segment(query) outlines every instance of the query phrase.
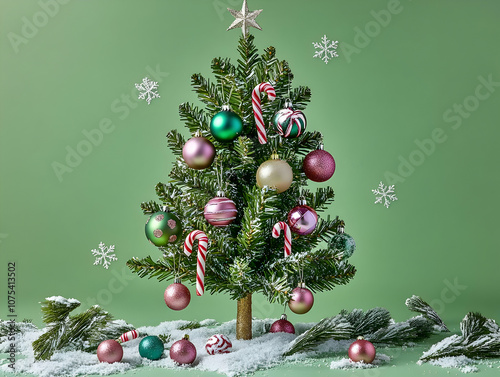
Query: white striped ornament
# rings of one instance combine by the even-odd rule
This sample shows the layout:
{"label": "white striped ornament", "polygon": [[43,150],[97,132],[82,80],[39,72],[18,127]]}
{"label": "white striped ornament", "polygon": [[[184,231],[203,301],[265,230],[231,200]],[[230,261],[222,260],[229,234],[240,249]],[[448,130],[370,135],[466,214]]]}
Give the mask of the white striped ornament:
{"label": "white striped ornament", "polygon": [[[275,118],[277,131],[280,135],[285,137],[289,137],[293,129],[294,125],[296,126],[298,131],[296,137],[300,136],[306,127],[306,120],[305,116],[302,111],[295,111],[292,109],[288,108],[279,111]],[[286,123],[286,129],[283,128]]]}
{"label": "white striped ornament", "polygon": [[187,256],[191,256],[194,241],[198,240],[197,268],[196,290],[196,294],[200,296],[204,294],[204,284],[205,268],[206,256],[208,249],[208,239],[207,235],[203,232],[199,230],[194,230],[187,235],[184,245],[184,252]]}
{"label": "white striped ornament", "polygon": [[235,203],[231,200],[225,197],[217,196],[209,201],[206,205],[204,209],[204,215],[206,220],[212,225],[217,227],[221,227],[226,226],[236,219],[237,211]]}
{"label": "white striped ornament", "polygon": [[291,231],[289,225],[285,222],[281,221],[277,223],[273,226],[272,232],[272,236],[277,239],[280,235],[282,229],[284,232],[284,241],[285,239],[284,248],[284,256],[286,257],[291,255]]}
{"label": "white striped ornament", "polygon": [[260,83],[253,89],[252,94],[252,103],[254,115],[255,120],[257,129],[258,137],[260,144],[267,144],[267,139],[266,132],[263,118],[262,114],[261,97],[260,99],[261,92],[266,92],[268,96],[269,101],[275,101],[276,95],[274,88],[271,84],[267,83]]}
{"label": "white striped ornament", "polygon": [[205,348],[208,354],[213,355],[215,354],[230,353],[232,348],[232,344],[228,337],[222,334],[216,334],[208,339]]}

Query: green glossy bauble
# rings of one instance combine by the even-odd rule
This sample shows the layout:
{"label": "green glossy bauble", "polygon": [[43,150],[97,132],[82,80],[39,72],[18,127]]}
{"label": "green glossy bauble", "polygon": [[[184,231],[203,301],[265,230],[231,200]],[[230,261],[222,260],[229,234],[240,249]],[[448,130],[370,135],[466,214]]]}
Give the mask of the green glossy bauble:
{"label": "green glossy bauble", "polygon": [[181,221],[173,214],[169,212],[160,211],[151,215],[146,224],[145,229],[146,236],[151,243],[156,246],[159,247],[174,243],[182,236],[182,228]]}
{"label": "green glossy bauble", "polygon": [[329,247],[335,252],[340,252],[342,256],[342,259],[346,259],[352,256],[355,250],[355,241],[351,236],[346,233],[338,233],[332,237],[329,242]]}
{"label": "green glossy bauble", "polygon": [[160,338],[156,336],[148,336],[141,340],[139,347],[139,352],[140,356],[152,360],[156,360],[160,359],[163,354],[164,350],[164,345]]}
{"label": "green glossy bauble", "polygon": [[241,133],[243,129],[243,123],[241,118],[235,113],[231,111],[221,111],[215,115],[212,119],[210,123],[210,130],[215,139],[221,142],[228,142],[233,140],[238,137]]}

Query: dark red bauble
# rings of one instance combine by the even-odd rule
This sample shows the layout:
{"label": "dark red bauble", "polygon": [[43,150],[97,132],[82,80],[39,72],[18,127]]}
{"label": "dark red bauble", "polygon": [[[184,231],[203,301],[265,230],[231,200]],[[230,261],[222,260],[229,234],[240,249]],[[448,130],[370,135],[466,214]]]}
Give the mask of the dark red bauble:
{"label": "dark red bauble", "polygon": [[324,182],[331,178],[335,171],[335,161],[332,155],[328,152],[322,149],[318,149],[309,153],[305,158],[303,162],[303,169],[307,177],[311,180],[317,182]]}
{"label": "dark red bauble", "polygon": [[188,288],[179,281],[181,280],[176,280],[175,282],[167,287],[164,293],[164,299],[166,304],[170,309],[175,310],[181,310],[185,308],[189,305],[191,296]]}
{"label": "dark red bauble", "polygon": [[369,341],[365,340],[360,336],[356,341],[351,344],[348,351],[348,356],[352,361],[357,362],[363,361],[365,363],[372,363],[375,358],[376,354],[376,350],[373,344]]}
{"label": "dark red bauble", "polygon": [[275,321],[271,326],[270,331],[272,333],[284,332],[286,333],[295,334],[295,329],[292,323],[287,320],[287,316],[283,313],[280,320]]}

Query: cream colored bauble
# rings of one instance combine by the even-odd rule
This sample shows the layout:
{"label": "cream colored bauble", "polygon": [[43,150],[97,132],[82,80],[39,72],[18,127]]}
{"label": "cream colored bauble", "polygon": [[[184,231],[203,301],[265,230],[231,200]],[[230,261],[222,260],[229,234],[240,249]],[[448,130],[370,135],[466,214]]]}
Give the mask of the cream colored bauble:
{"label": "cream colored bauble", "polygon": [[257,186],[261,188],[268,186],[269,188],[276,189],[279,194],[287,190],[290,186],[293,180],[293,171],[287,162],[283,160],[280,160],[278,154],[273,154],[270,159],[261,164],[257,171],[256,177],[257,181]]}

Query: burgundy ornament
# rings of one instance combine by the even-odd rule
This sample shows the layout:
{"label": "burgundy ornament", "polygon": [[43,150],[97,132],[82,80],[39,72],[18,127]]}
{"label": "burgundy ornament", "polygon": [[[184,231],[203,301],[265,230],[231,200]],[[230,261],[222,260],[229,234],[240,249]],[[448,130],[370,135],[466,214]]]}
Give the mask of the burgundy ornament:
{"label": "burgundy ornament", "polygon": [[299,205],[295,207],[289,212],[288,217],[288,223],[290,227],[291,231],[300,235],[307,235],[313,232],[316,227],[318,220],[318,216],[315,210],[309,206],[305,205],[305,200],[300,200]]}
{"label": "burgundy ornament", "polygon": [[214,145],[207,139],[203,137],[199,136],[195,136],[187,141],[184,145],[182,152],[183,158],[188,166],[193,169],[201,170],[210,167],[214,160],[216,153]]}
{"label": "burgundy ornament", "polygon": [[279,320],[275,321],[271,326],[270,331],[272,333],[284,332],[286,333],[295,334],[295,329],[292,323],[287,320],[287,317],[284,313]]}
{"label": "burgundy ornament", "polygon": [[303,169],[307,177],[311,180],[317,182],[322,182],[326,181],[331,178],[335,171],[335,161],[332,155],[328,152],[323,150],[321,145],[320,149],[310,152],[305,158],[303,162]]}
{"label": "burgundy ornament", "polygon": [[121,361],[123,356],[123,349],[120,343],[115,340],[105,340],[98,345],[97,352],[97,356],[100,362],[112,363]]}
{"label": "burgundy ornament", "polygon": [[368,341],[363,339],[363,337],[359,337],[356,341],[352,343],[348,350],[348,355],[351,360],[355,362],[359,362],[361,361],[365,363],[372,363],[376,355],[376,350],[373,344]]}
{"label": "burgundy ornament", "polygon": [[299,286],[292,290],[292,297],[288,303],[289,308],[296,314],[304,314],[308,312],[312,307],[314,303],[314,297],[312,293],[309,289],[305,288],[305,284],[300,282]]}
{"label": "burgundy ornament", "polygon": [[164,299],[166,304],[170,309],[175,310],[181,310],[185,308],[189,305],[191,296],[189,290],[186,286],[182,284],[180,279],[175,279],[174,283],[167,287],[164,293]]}
{"label": "burgundy ornament", "polygon": [[175,362],[179,364],[190,364],[194,362],[197,356],[197,352],[195,346],[189,340],[189,336],[185,334],[184,338],[174,343],[173,344],[170,349],[170,358]]}
{"label": "burgundy ornament", "polygon": [[237,211],[235,203],[231,200],[225,197],[223,192],[219,191],[216,197],[210,200],[206,205],[204,209],[204,215],[206,220],[212,225],[216,227],[220,227],[227,226],[235,220],[237,215]]}

